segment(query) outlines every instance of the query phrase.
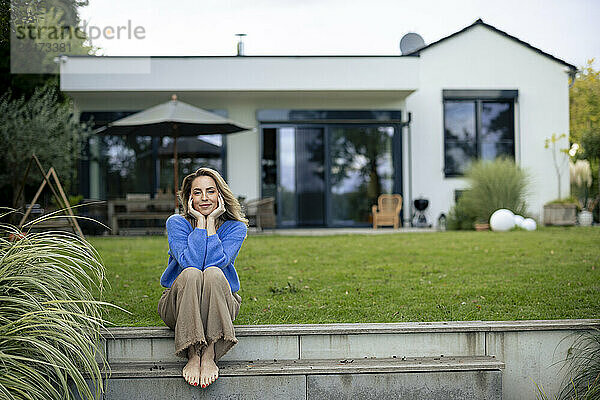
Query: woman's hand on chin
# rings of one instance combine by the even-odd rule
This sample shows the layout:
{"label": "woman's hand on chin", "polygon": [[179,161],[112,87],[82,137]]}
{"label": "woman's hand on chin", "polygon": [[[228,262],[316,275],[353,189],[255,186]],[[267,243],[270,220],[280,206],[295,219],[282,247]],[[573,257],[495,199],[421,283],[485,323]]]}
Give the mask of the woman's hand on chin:
{"label": "woman's hand on chin", "polygon": [[193,199],[191,196],[188,203],[188,212],[192,217],[196,219],[196,227],[200,228],[201,229],[205,229],[206,227],[206,217],[198,211],[193,207]]}
{"label": "woman's hand on chin", "polygon": [[224,200],[221,195],[222,194],[219,194],[218,199],[218,207],[213,210],[209,216],[206,218],[208,218],[214,221],[225,212],[225,204]]}

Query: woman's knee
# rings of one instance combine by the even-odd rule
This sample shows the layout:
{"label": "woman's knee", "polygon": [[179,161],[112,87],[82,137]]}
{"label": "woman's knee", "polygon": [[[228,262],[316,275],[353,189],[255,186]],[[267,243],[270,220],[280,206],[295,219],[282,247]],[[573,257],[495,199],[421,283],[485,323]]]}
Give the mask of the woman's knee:
{"label": "woman's knee", "polygon": [[191,280],[195,280],[202,279],[203,275],[201,270],[197,268],[193,267],[186,267],[180,274],[182,279],[180,279],[186,282]]}
{"label": "woman's knee", "polygon": [[216,282],[225,280],[226,282],[226,278],[223,272],[220,268],[216,267],[208,267],[203,271],[205,283],[214,282]]}

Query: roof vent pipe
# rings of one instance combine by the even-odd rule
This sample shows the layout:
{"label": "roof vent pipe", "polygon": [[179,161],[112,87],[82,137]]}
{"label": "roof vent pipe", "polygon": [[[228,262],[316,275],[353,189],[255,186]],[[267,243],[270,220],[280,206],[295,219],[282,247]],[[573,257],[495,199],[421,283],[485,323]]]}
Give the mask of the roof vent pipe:
{"label": "roof vent pipe", "polygon": [[243,37],[247,35],[246,34],[241,33],[235,35],[239,37],[239,40],[237,44],[237,56],[243,56],[244,54],[244,50]]}
{"label": "roof vent pipe", "polygon": [[573,70],[574,69],[569,69],[568,74],[570,79],[569,88],[570,89],[572,88],[575,82],[578,70],[577,69]]}

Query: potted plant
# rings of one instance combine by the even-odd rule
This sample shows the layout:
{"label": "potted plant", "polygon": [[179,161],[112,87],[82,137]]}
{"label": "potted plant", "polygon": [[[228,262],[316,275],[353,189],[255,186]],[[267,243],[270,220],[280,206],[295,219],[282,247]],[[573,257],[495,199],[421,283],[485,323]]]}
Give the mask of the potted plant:
{"label": "potted plant", "polygon": [[574,163],[570,162],[570,175],[572,187],[572,191],[575,195],[578,203],[578,208],[580,211],[577,215],[577,220],[580,226],[590,226],[593,221],[592,211],[595,207],[598,201],[598,198],[594,199],[590,197],[589,190],[592,184],[592,175],[590,165],[587,160],[578,160]]}
{"label": "potted plant", "polygon": [[572,197],[561,199],[557,199],[547,203],[544,206],[544,225],[567,226],[571,226],[576,224],[577,219],[578,203],[576,199]]}
{"label": "potted plant", "polygon": [[558,148],[557,144],[561,139],[566,138],[566,134],[557,135],[554,132],[550,138],[545,139],[545,149],[551,149],[558,185],[558,199],[549,202],[544,205],[544,225],[557,225],[562,226],[575,225],[577,212],[577,201],[572,198],[563,199],[561,193],[561,171],[568,159],[569,152],[569,148]]}

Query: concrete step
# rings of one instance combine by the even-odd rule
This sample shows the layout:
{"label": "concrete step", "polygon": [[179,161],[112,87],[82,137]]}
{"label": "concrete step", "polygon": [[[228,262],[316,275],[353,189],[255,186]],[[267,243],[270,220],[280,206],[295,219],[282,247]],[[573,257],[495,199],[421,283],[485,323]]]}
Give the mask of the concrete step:
{"label": "concrete step", "polygon": [[204,398],[219,399],[326,399],[330,398],[353,399],[438,399],[502,399],[502,371],[505,365],[493,357],[480,356],[476,357],[428,357],[341,359],[239,361],[219,362],[219,379],[207,388],[190,387],[180,375],[185,362],[133,363],[112,363],[110,378],[107,382],[105,399],[124,400],[151,399],[200,399]]}
{"label": "concrete step", "polygon": [[[434,372],[476,370],[478,371],[489,370],[501,371],[505,365],[492,356],[477,356],[475,357],[408,357],[387,359],[383,358],[341,359],[281,360],[231,361],[219,363],[219,376],[293,375],[338,374],[408,372]],[[185,361],[180,362],[136,363],[115,363],[111,364],[110,378],[153,378],[176,377],[180,378]]]}
{"label": "concrete step", "polygon": [[[542,385],[549,392],[555,392],[565,372],[561,367],[560,360],[565,359],[570,343],[566,338],[574,332],[600,327],[600,319],[582,320],[476,321],[420,322],[353,324],[267,325],[235,325],[236,335],[239,341],[219,362],[219,366],[226,362],[269,361],[275,360],[361,359],[366,358],[388,359],[407,357],[462,357],[493,356],[505,365],[502,375],[502,392],[505,399],[536,398],[534,382]],[[110,328],[105,335],[104,346],[105,355],[112,366],[127,363],[154,363],[166,365],[183,361],[174,356],[173,331],[165,327],[148,327],[136,328]],[[254,384],[250,376],[238,377],[224,375],[224,379],[243,379],[250,387]],[[277,378],[266,375],[274,379],[301,379],[287,374]],[[362,376],[363,374],[336,374],[334,376]],[[380,376],[389,376],[402,372],[389,372]],[[427,373],[432,374],[450,374],[450,371]],[[168,379],[150,377],[141,380],[153,380]],[[303,382],[317,382],[305,377]],[[325,378],[320,374],[319,383]],[[379,373],[364,373],[370,376]],[[487,374],[478,370],[476,374]],[[126,378],[134,380],[142,378]]]}

